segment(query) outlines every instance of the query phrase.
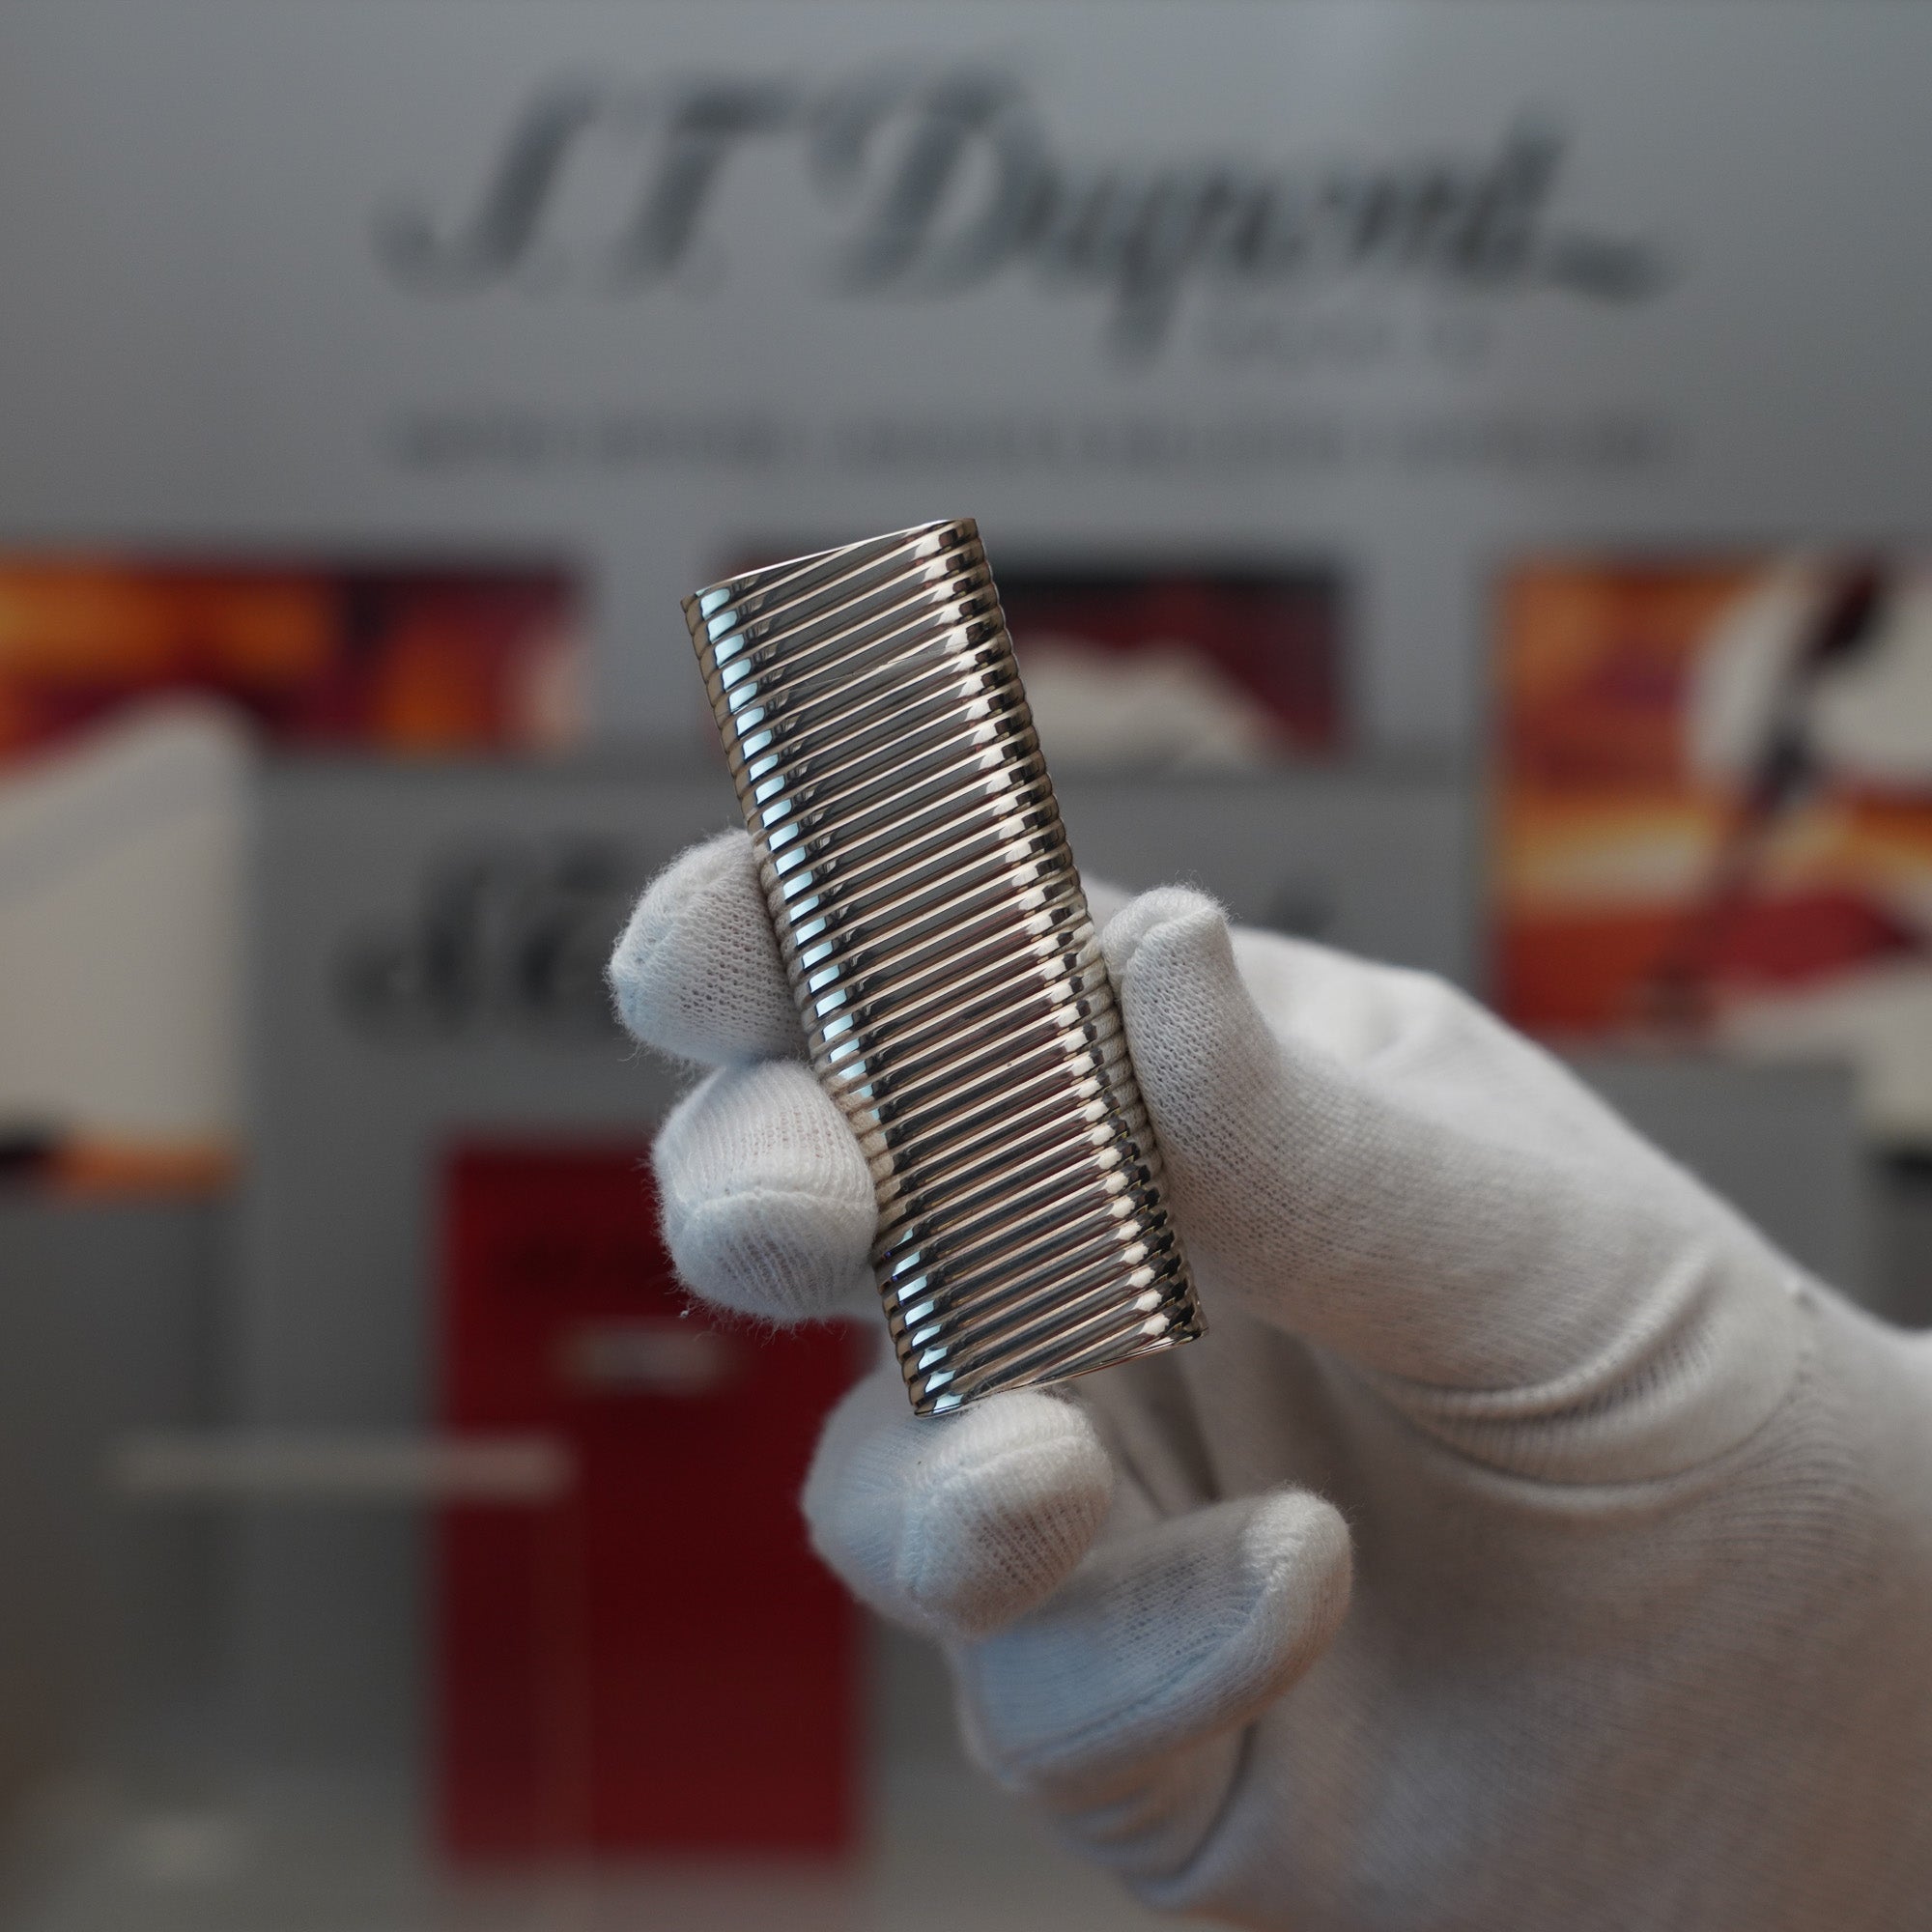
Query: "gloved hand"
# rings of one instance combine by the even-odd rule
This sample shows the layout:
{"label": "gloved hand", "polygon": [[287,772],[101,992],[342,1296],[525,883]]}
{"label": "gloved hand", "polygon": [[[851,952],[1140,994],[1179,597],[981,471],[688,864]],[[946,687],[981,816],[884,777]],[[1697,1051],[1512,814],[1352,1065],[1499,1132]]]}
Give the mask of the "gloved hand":
{"label": "gloved hand", "polygon": [[[831,1417],[804,1498],[816,1548],[864,1601],[946,1646],[972,1755],[1149,1901],[1267,1927],[1865,1932],[1932,1924],[1932,1373],[1923,1345],[1879,1327],[1817,1285],[1531,1046],[1438,981],[1226,924],[1210,901],[1171,889],[1130,902],[1091,895],[1211,1333],[1200,1344],[1049,1392],[1009,1393],[939,1421],[912,1417],[890,1354]],[[809,1071],[745,838],[735,833],[694,849],[650,888],[612,961],[621,1012],[640,1040],[715,1068],[675,1108],[657,1145],[666,1234],[682,1277],[705,1299],[782,1322],[877,1307],[867,1267],[873,1195],[854,1139]]]}

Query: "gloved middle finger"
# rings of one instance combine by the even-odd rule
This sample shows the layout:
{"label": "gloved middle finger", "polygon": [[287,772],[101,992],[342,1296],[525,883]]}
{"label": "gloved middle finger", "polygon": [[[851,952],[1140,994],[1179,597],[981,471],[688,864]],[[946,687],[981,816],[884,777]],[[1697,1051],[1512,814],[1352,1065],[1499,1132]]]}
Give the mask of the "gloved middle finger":
{"label": "gloved middle finger", "polygon": [[793,1060],[770,1060],[716,1070],[685,1096],[667,1118],[653,1150],[666,1241],[680,1277],[697,1295],[723,1306],[783,1323],[878,1306],[868,1260],[877,1222],[872,1180],[847,1122],[806,1066]]}

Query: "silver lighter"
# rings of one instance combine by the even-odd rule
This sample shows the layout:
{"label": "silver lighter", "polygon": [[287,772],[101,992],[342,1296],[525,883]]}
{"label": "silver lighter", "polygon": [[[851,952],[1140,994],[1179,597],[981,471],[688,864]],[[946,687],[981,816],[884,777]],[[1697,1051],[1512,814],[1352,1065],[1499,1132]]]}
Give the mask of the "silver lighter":
{"label": "silver lighter", "polygon": [[879,1211],[875,1277],[915,1411],[935,1414],[999,1390],[1056,1381],[1174,1347],[1205,1332],[1194,1290],[1161,1194],[1159,1158],[975,522],[939,522],[750,572],[689,596],[682,603],[710,695],[817,1076],[850,1120],[874,1177]]}

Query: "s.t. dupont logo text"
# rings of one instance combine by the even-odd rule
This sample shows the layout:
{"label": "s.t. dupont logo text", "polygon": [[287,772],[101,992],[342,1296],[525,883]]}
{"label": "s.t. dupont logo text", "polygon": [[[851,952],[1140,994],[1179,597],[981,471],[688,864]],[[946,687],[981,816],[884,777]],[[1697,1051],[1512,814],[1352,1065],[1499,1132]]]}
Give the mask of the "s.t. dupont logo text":
{"label": "s.t. dupont logo text", "polygon": [[1591,227],[1560,205],[1570,143],[1554,123],[1527,115],[1465,153],[1262,160],[1249,154],[1097,157],[1063,154],[1022,83],[1007,72],[961,69],[872,71],[816,88],[786,80],[690,79],[658,84],[588,79],[551,84],[531,99],[500,138],[481,181],[451,210],[411,201],[386,208],[377,223],[377,251],[389,273],[412,291],[475,292],[516,284],[641,293],[684,275],[740,204],[728,190],[741,171],[775,166],[800,171],[823,228],[809,237],[832,288],[851,295],[950,297],[1020,275],[1051,295],[1098,300],[1113,348],[1142,357],[1162,346],[1189,291],[1315,288],[1366,278],[1491,293],[1552,288],[1596,302],[1632,302],[1661,286],[1663,262],[1654,242]]}
{"label": "s.t. dupont logo text", "polygon": [[390,1041],[463,1040],[507,1032],[562,1041],[604,1042],[615,1030],[603,970],[643,875],[628,851],[599,836],[566,835],[542,843],[484,835],[431,856],[410,907],[353,927],[335,954],[333,980],[340,1009],[359,1031]]}

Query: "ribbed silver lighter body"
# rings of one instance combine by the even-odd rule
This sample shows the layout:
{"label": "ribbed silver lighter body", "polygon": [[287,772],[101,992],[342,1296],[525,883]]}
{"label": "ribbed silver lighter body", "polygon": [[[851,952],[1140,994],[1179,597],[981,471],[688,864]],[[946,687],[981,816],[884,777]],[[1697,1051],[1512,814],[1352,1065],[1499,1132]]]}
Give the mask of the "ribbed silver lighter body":
{"label": "ribbed silver lighter body", "polygon": [[1194,1339],[1205,1325],[1161,1194],[1158,1156],[975,523],[965,519],[922,526],[746,574],[683,600],[817,1074],[850,1121],[872,1169],[879,1208],[875,1275],[915,1410],[937,1413],[999,1390],[1064,1379]]}

